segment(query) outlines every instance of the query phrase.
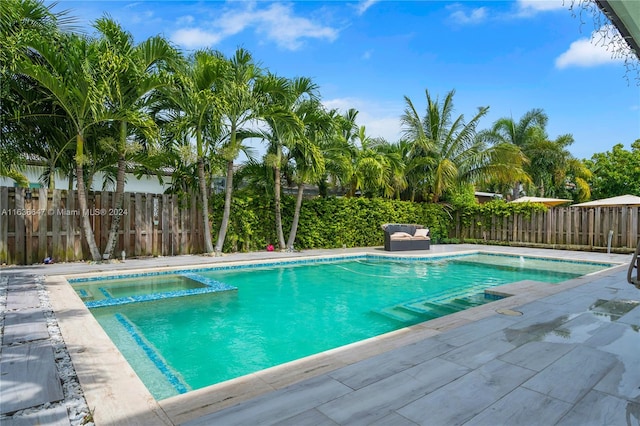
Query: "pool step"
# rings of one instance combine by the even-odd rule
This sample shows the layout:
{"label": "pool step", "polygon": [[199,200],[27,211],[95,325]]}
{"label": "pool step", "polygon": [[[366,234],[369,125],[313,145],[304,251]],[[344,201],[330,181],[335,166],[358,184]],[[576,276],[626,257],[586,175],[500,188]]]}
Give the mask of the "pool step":
{"label": "pool step", "polygon": [[401,306],[401,308],[420,313],[431,315],[438,317],[448,315],[462,310],[462,308],[458,308],[454,306],[447,304],[434,303],[425,301],[419,302],[406,304]]}
{"label": "pool step", "polygon": [[437,318],[448,315],[481,305],[496,300],[496,297],[487,297],[483,292],[438,302],[433,302],[429,299],[423,299],[413,300],[394,305],[374,311],[373,312],[403,323],[410,324]]}
{"label": "pool step", "polygon": [[188,272],[179,274],[181,276],[200,283],[205,285],[209,287],[215,291],[222,291],[237,290],[237,287],[218,281],[212,278],[206,277],[196,273]]}
{"label": "pool step", "polygon": [[381,315],[404,324],[414,324],[436,318],[432,316],[425,313],[414,312],[404,309],[399,306],[392,306],[372,311]]}

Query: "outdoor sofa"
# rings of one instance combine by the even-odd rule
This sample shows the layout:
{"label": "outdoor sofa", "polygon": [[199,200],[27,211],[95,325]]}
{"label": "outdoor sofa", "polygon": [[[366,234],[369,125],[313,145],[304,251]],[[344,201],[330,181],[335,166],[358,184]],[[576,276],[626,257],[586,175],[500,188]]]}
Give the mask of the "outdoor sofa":
{"label": "outdoor sofa", "polygon": [[385,234],[384,249],[386,251],[428,250],[430,249],[430,242],[429,229],[421,225],[413,224],[383,224],[382,228]]}

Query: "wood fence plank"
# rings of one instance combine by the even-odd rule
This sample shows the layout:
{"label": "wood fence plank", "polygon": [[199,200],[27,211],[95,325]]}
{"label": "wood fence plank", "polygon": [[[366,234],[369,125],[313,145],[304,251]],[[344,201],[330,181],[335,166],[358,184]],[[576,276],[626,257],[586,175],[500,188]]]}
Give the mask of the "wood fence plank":
{"label": "wood fence plank", "polygon": [[9,187],[0,187],[0,264],[5,263],[10,263],[9,253],[8,234],[10,216],[9,205]]}
{"label": "wood fence plank", "polygon": [[612,209],[608,207],[601,208],[601,218],[602,224],[600,242],[600,246],[606,247],[608,242],[608,235],[611,228]]}
{"label": "wood fence plank", "polygon": [[192,253],[198,250],[199,230],[199,226],[202,221],[202,215],[198,214],[197,199],[195,195],[191,195],[191,201],[190,216],[189,220],[190,226],[189,228],[191,231],[189,235],[188,253]]}
{"label": "wood fence plank", "polygon": [[143,214],[142,193],[135,193],[134,213],[135,215],[135,234],[134,251],[133,256],[139,256],[143,254],[142,247],[143,242],[142,239],[142,235],[144,223],[143,218]]}
{"label": "wood fence plank", "polygon": [[634,210],[637,210],[637,207],[629,207],[626,209],[627,213],[627,221],[626,228],[627,226],[626,236],[625,247],[633,248],[636,244],[635,245],[636,236],[633,231],[633,214]]}
{"label": "wood fence plank", "polygon": [[546,211],[548,212],[544,212],[544,225],[545,229],[544,236],[544,243],[548,244],[552,244],[551,238],[552,226],[553,221],[551,220],[552,216],[552,214],[551,210]]}
{"label": "wood fence plank", "polygon": [[193,226],[187,226],[187,223],[189,223],[189,218],[191,215],[191,210],[187,208],[181,208],[180,211],[180,228],[183,230],[181,234],[181,238],[179,248],[179,254],[188,254],[189,240],[194,231]]}
{"label": "wood fence plank", "polygon": [[184,229],[180,227],[180,218],[179,201],[178,197],[175,193],[171,198],[172,220],[172,224],[171,233],[172,231],[171,249],[170,253],[173,257],[174,254],[179,252],[179,243],[180,233],[184,233]]}
{"label": "wood fence plank", "polygon": [[24,190],[18,187],[15,192],[15,206],[17,214],[14,214],[15,228],[16,259],[18,264],[26,264],[26,230],[25,215],[20,212],[25,210],[24,194]]}
{"label": "wood fence plank", "polygon": [[573,239],[572,244],[576,244],[577,245],[581,244],[580,235],[580,220],[581,216],[580,213],[584,210],[580,208],[574,208],[572,214],[573,212]]}
{"label": "wood fence plank", "polygon": [[147,193],[145,195],[145,213],[144,217],[146,218],[144,225],[146,234],[145,235],[145,248],[146,246],[145,255],[153,255],[153,233],[155,228],[154,223],[155,218],[154,209],[153,199],[153,194]]}
{"label": "wood fence plank", "polygon": [[48,237],[48,227],[47,212],[49,207],[48,198],[48,188],[39,188],[38,193],[38,208],[36,216],[37,218],[38,242],[37,241],[38,251],[36,258],[38,262],[42,262],[45,257],[52,255],[49,250]]}
{"label": "wood fence plank", "polygon": [[565,242],[564,237],[564,209],[562,208],[558,208],[557,211],[557,229],[556,233],[557,235],[556,240],[556,244],[562,244]]}
{"label": "wood fence plank", "polygon": [[[65,255],[65,261],[70,261],[74,260],[74,252],[75,228],[72,222],[72,218],[71,214],[67,214],[63,217],[64,221],[64,225],[66,232]],[[70,212],[73,208],[73,191],[64,192],[66,196],[60,201],[65,203],[60,207],[64,207],[66,211]]]}
{"label": "wood fence plank", "polygon": [[[100,216],[101,230],[101,252],[105,251],[108,242],[109,236],[109,232],[111,224],[113,217],[110,213],[110,211],[114,206],[115,193],[113,192],[101,191],[102,209],[99,215]],[[112,258],[115,253],[115,246],[112,254]]]}
{"label": "wood fence plank", "polygon": [[83,211],[82,213],[80,209],[77,191],[68,191],[68,200],[70,204],[70,208],[73,211],[78,212],[78,214],[70,216],[72,225],[71,226],[72,234],[71,245],[72,243],[73,256],[72,260],[78,260],[83,259],[83,247],[82,240],[83,238],[81,224]]}
{"label": "wood fence plank", "polygon": [[162,203],[162,222],[161,220],[162,228],[162,236],[161,240],[162,242],[160,254],[165,256],[170,254],[171,228],[170,207],[170,196],[166,194],[163,194],[161,199]]}
{"label": "wood fence plank", "polygon": [[124,193],[123,206],[123,211],[122,222],[121,226],[123,235],[122,240],[122,247],[121,251],[124,250],[126,256],[130,256],[134,253],[134,249],[131,246],[131,225],[132,211],[131,200],[132,194],[128,192]]}
{"label": "wood fence plank", "polygon": [[602,223],[602,208],[596,208],[595,210],[594,225],[594,245],[597,246],[601,246]]}
{"label": "wood fence plank", "polygon": [[588,218],[588,245],[592,247],[594,246],[595,236],[595,209],[589,209]]}
{"label": "wood fence plank", "polygon": [[611,225],[611,231],[613,231],[612,243],[612,247],[620,247],[620,231],[619,233],[620,225],[620,218],[622,209],[621,207],[617,207],[612,209],[613,217],[613,222]]}
{"label": "wood fence plank", "polygon": [[636,247],[638,243],[638,220],[640,207],[633,207],[631,217],[632,215],[631,224],[631,233],[633,240],[630,246],[631,247]]}
{"label": "wood fence plank", "polygon": [[47,210],[47,214],[51,221],[51,231],[52,235],[51,242],[52,248],[51,255],[55,261],[60,262],[64,257],[64,252],[62,242],[61,218],[59,214],[61,194],[62,191],[54,189],[52,192],[52,199],[50,208]]}
{"label": "wood fence plank", "polygon": [[500,218],[494,215],[493,214],[491,221],[492,226],[491,227],[491,240],[496,241],[499,239],[500,229]]}
{"label": "wood fence plank", "polygon": [[501,240],[506,242],[507,240],[508,242],[508,219],[505,215],[502,220],[502,236]]}

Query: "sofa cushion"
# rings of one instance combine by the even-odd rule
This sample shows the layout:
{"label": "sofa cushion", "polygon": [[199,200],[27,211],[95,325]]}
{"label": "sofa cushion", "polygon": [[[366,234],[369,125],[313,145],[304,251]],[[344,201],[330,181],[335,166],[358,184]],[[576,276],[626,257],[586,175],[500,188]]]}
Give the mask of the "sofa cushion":
{"label": "sofa cushion", "polygon": [[403,239],[411,239],[412,237],[412,235],[406,232],[395,232],[390,235],[390,238],[394,240]]}
{"label": "sofa cushion", "polygon": [[416,229],[414,235],[414,237],[428,237],[429,229],[427,228],[423,228],[425,229]]}

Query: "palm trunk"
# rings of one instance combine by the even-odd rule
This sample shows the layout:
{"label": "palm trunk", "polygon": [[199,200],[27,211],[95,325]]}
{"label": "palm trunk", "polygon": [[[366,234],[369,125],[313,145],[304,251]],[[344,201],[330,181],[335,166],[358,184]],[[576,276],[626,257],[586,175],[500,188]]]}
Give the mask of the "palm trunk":
{"label": "palm trunk", "polygon": [[280,168],[281,150],[278,146],[277,160],[276,158],[277,163],[274,168],[275,175],[274,178],[275,183],[274,186],[275,217],[277,235],[279,248],[281,251],[286,249],[283,232],[282,226],[281,207],[281,187]]}
{"label": "palm trunk", "polygon": [[298,188],[295,209],[292,223],[287,244],[287,249],[293,250],[294,243],[297,232],[297,230],[303,197],[304,189],[304,183],[299,183]]}
{"label": "palm trunk", "polygon": [[318,185],[319,196],[323,198],[327,198],[328,190],[328,188],[327,177],[325,176],[324,175],[322,179],[318,181],[317,185]]}
{"label": "palm trunk", "polygon": [[226,236],[229,221],[232,198],[234,164],[233,160],[227,161],[227,168],[225,190],[225,200],[222,220],[221,224],[215,249],[216,256],[220,256]]}
{"label": "palm trunk", "polygon": [[517,182],[514,186],[512,190],[512,199],[514,200],[518,198],[519,198],[520,186],[520,182]]}
{"label": "palm trunk", "polygon": [[49,180],[48,189],[50,190],[54,190],[55,188],[55,163],[51,162],[50,161],[49,168]]}
{"label": "palm trunk", "polygon": [[76,168],[77,188],[79,205],[82,218],[81,224],[85,239],[89,247],[93,261],[101,261],[101,256],[100,251],[96,243],[94,233],[91,225],[87,201],[87,195],[84,182],[83,167],[83,136],[79,132],[77,135],[76,162]]}
{"label": "palm trunk", "polygon": [[117,242],[118,233],[121,217],[119,213],[122,207],[125,181],[126,167],[125,152],[127,132],[127,122],[123,120],[120,124],[120,130],[119,151],[118,166],[115,193],[114,196],[114,213],[111,217],[111,223],[107,243],[103,257],[106,261],[111,258]]}
{"label": "palm trunk", "polygon": [[124,155],[121,155],[118,161],[118,167],[116,184],[116,188],[114,196],[114,213],[111,217],[112,222],[110,228],[107,244],[103,258],[106,260],[111,258],[116,245],[119,227],[121,220],[121,215],[118,213],[122,210],[125,181],[126,163]]}
{"label": "palm trunk", "polygon": [[208,195],[204,169],[204,160],[201,156],[198,160],[197,166],[198,170],[199,186],[201,194],[202,208],[202,213],[204,237],[205,249],[208,254],[210,254],[214,252],[212,241],[211,228],[209,223],[208,200]]}

